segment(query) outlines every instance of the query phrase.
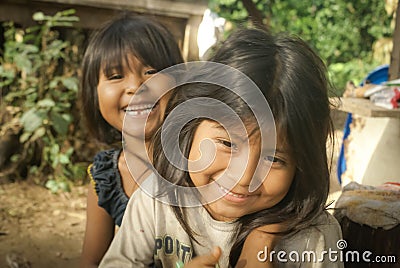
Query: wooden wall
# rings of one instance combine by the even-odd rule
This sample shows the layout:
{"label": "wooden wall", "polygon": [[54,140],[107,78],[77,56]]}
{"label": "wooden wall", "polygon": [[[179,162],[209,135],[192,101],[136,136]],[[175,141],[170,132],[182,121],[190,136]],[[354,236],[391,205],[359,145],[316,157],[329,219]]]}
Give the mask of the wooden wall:
{"label": "wooden wall", "polygon": [[183,2],[171,0],[101,0],[31,0],[0,0],[0,22],[9,21],[13,21],[23,27],[29,26],[33,24],[32,16],[35,12],[40,11],[50,15],[54,14],[58,11],[72,8],[76,10],[76,15],[81,19],[75,26],[89,31],[98,27],[104,22],[121,12],[127,10],[150,16],[161,22],[172,32],[181,48],[184,56],[186,60],[198,60],[197,34],[197,30],[202,18],[203,13],[207,6],[207,1],[197,1],[187,0]]}

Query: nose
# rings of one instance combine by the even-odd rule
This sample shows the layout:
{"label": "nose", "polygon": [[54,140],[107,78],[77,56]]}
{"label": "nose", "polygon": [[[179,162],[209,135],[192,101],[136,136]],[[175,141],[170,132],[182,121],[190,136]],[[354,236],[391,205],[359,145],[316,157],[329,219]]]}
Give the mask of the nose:
{"label": "nose", "polygon": [[254,153],[250,153],[246,163],[244,172],[238,183],[239,186],[245,187],[249,187],[255,177],[257,165],[258,165],[259,158],[259,154]]}
{"label": "nose", "polygon": [[125,84],[124,83],[125,89],[125,94],[129,95],[138,94],[139,94],[148,88],[146,86],[144,83],[146,80],[141,76],[136,75],[132,75],[130,76],[129,76]]}
{"label": "nose", "polygon": [[[246,152],[240,155],[232,158],[231,161],[228,173],[231,174],[231,178],[234,178],[237,183],[235,184],[250,191],[250,189],[249,188],[250,185],[254,184],[254,180],[257,180],[256,175],[257,174],[256,170],[258,165],[260,153],[250,150],[250,152]],[[253,191],[256,189],[252,189],[251,191]]]}

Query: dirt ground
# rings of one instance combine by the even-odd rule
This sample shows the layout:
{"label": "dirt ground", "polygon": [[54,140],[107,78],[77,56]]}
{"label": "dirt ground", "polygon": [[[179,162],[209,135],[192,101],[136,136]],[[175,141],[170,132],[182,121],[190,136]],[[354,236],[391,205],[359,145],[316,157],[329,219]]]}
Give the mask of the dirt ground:
{"label": "dirt ground", "polygon": [[[87,187],[83,186],[73,187],[71,193],[53,194],[43,187],[28,182],[19,182],[0,185],[0,267],[35,267],[39,268],[54,267],[60,268],[67,267],[77,267],[79,260],[85,224],[86,195]],[[10,263],[18,261],[19,266],[11,266]],[[30,266],[22,266],[24,262],[29,263]]]}
{"label": "dirt ground", "polygon": [[[71,193],[53,194],[43,187],[27,182],[18,182],[0,185],[0,267],[8,267],[19,268],[23,267],[40,268],[63,268],[78,267],[85,225],[86,193],[88,186],[73,186]],[[331,193],[330,200],[336,199],[340,187],[335,176],[336,172],[335,161],[341,141],[343,123],[344,125],[345,114],[336,112],[333,116],[336,132],[336,145],[333,149],[335,157],[331,182]],[[16,259],[21,266],[9,266]],[[27,267],[20,264],[25,262],[30,264]]]}

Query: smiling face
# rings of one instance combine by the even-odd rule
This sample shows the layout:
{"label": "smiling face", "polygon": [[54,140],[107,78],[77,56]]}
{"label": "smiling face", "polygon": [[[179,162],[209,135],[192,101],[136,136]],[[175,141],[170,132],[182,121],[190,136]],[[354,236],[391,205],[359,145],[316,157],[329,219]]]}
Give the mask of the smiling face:
{"label": "smiling face", "polygon": [[164,116],[164,112],[169,98],[169,94],[165,94],[159,101],[157,101],[166,87],[166,77],[160,77],[150,80],[149,79],[155,76],[157,72],[153,67],[145,66],[138,60],[132,56],[128,65],[123,67],[123,73],[118,72],[118,68],[114,68],[110,75],[106,75],[101,68],[98,86],[97,87],[100,111],[105,120],[112,126],[120,131],[124,130],[128,130],[131,136],[143,136],[143,129],[146,123],[145,133],[146,139],[150,137],[160,125]]}
{"label": "smiling face", "polygon": [[[282,200],[288,192],[294,176],[296,168],[288,152],[278,140],[275,155],[267,148],[260,149],[259,134],[252,134],[249,139],[231,138],[221,125],[213,121],[205,120],[200,123],[195,133],[189,155],[189,171],[190,177],[196,187],[203,186],[215,182],[213,188],[218,190],[223,197],[204,206],[214,219],[222,221],[231,221],[248,214],[272,207]],[[249,193],[249,185],[253,178],[262,181],[261,186]],[[228,176],[235,181],[235,185],[231,187],[224,183],[227,174],[235,174]],[[243,172],[236,172],[238,165],[242,167]],[[270,168],[269,173],[258,171]],[[203,162],[201,171],[197,163]],[[255,171],[260,158],[260,167]],[[208,165],[203,164],[208,161]]]}

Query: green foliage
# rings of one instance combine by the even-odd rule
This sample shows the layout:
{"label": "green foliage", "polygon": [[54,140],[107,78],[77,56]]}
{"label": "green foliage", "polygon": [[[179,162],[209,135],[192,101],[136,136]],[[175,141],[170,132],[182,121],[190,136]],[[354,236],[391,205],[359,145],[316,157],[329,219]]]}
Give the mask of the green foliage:
{"label": "green foliage", "polygon": [[[23,148],[10,159],[15,163],[24,163],[28,165],[30,174],[43,177],[63,186],[67,180],[82,174],[83,166],[72,161],[75,150],[73,144],[78,134],[74,129],[77,119],[73,113],[76,109],[78,85],[78,73],[80,62],[79,43],[81,39],[75,38],[75,44],[62,40],[55,28],[70,27],[79,20],[74,10],[59,11],[53,16],[48,16],[40,12],[34,14],[33,19],[37,22],[36,26],[18,30],[12,22],[5,23],[5,37],[4,52],[0,60],[0,85],[3,89],[4,99],[2,107],[7,106],[19,107],[13,115],[19,127],[19,140]],[[37,158],[38,153],[40,160],[33,163],[32,159]],[[0,131],[6,132],[4,125]],[[65,186],[58,189],[67,189]],[[80,33],[75,33],[78,38]],[[54,185],[50,188],[55,189]]]}
{"label": "green foliage", "polygon": [[[385,9],[385,1],[377,0],[356,0],[351,2],[342,0],[317,0],[309,1],[287,0],[253,0],[259,10],[263,11],[265,24],[273,32],[287,32],[298,35],[315,48],[327,64],[333,81],[337,88],[343,89],[348,80],[360,80],[375,67],[389,62],[376,62],[372,56],[372,49],[374,42],[383,37],[391,37],[393,31],[391,27],[392,15],[388,15]],[[210,8],[216,13],[230,21],[236,26],[248,24],[248,14],[243,8],[240,0],[210,0]]]}

